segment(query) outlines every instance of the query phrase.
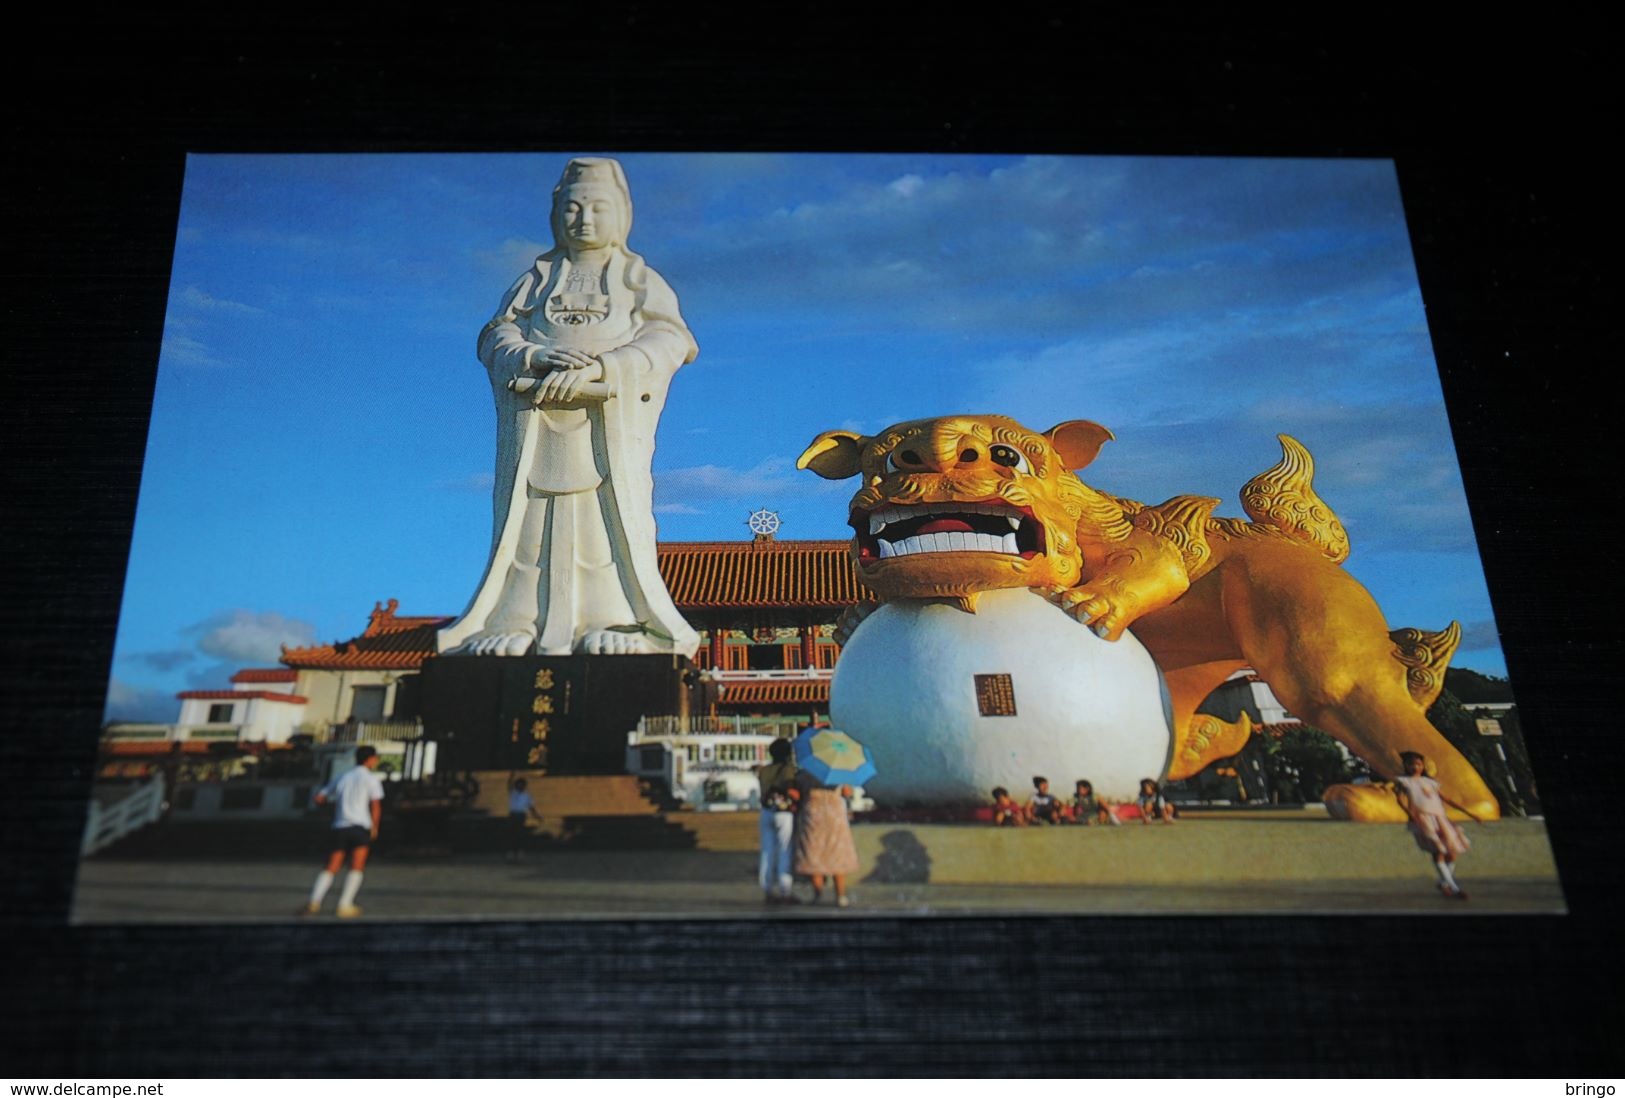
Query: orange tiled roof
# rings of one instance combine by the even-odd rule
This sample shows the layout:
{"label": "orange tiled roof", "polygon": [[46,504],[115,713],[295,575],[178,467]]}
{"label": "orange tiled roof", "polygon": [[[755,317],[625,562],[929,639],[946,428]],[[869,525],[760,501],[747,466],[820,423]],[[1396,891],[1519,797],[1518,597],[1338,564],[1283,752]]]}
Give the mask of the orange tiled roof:
{"label": "orange tiled roof", "polygon": [[874,599],[872,593],[858,583],[845,541],[799,541],[701,542],[671,542],[658,545],[659,569],[678,609],[781,607],[840,607]]}
{"label": "orange tiled roof", "polygon": [[245,668],[232,675],[230,681],[234,683],[290,683],[297,681],[297,671],[290,668]]}
{"label": "orange tiled roof", "polygon": [[123,742],[115,741],[102,744],[100,749],[103,754],[130,756],[165,756],[173,753],[175,746],[179,746],[181,754],[207,754],[210,750],[210,743],[203,741],[175,741]]}
{"label": "orange tiled roof", "polygon": [[716,702],[719,706],[774,705],[817,703],[827,703],[829,699],[829,679],[813,680],[761,681],[728,683]]}
{"label": "orange tiled roof", "polygon": [[397,600],[391,598],[387,604],[376,604],[367,628],[361,635],[350,640],[302,648],[284,648],[280,659],[287,667],[332,670],[366,669],[371,670],[415,670],[436,651],[436,632],[455,618],[442,616],[396,616]]}
{"label": "orange tiled roof", "polygon": [[176,697],[180,699],[217,700],[260,699],[279,702],[303,704],[309,700],[304,696],[268,691],[245,691],[224,689],[222,690],[195,690],[179,692]]}
{"label": "orange tiled roof", "polygon": [[[659,570],[679,609],[805,607],[835,608],[875,599],[872,593],[858,583],[845,540],[669,542],[657,545]],[[443,616],[397,616],[398,600],[375,605],[365,632],[351,640],[301,648],[283,648],[281,662],[291,669],[353,670],[416,670],[437,651],[436,632],[456,619]]]}

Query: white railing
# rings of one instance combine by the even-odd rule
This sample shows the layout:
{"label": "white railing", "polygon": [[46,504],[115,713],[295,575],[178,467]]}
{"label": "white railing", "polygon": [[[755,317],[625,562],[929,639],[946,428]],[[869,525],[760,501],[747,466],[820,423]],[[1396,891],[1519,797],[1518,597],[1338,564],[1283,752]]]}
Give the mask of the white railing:
{"label": "white railing", "polygon": [[633,742],[668,737],[700,735],[726,735],[791,737],[806,724],[805,719],[792,717],[769,717],[693,715],[685,718],[680,716],[644,716],[639,719],[637,730],[629,737]]}
{"label": "white railing", "polygon": [[218,742],[235,742],[240,741],[243,725],[217,725],[211,726],[191,725],[189,726],[177,726],[176,738],[195,741]]}
{"label": "white railing", "polygon": [[423,727],[420,721],[372,722],[356,722],[335,724],[330,727],[329,742],[351,744],[372,744],[416,740],[422,737]]}
{"label": "white railing", "polygon": [[737,670],[712,670],[704,672],[702,677],[706,680],[722,683],[760,681],[807,681],[826,680],[832,678],[834,669],[813,667],[796,669]]}
{"label": "white railing", "polygon": [[155,775],[152,779],[138,786],[123,798],[109,806],[104,806],[93,797],[81,846],[81,858],[113,844],[126,835],[161,818],[164,800],[164,782],[161,775]]}
{"label": "white railing", "polygon": [[128,723],[109,725],[102,737],[110,742],[144,741],[167,740],[173,737],[174,726],[166,724],[139,724]]}

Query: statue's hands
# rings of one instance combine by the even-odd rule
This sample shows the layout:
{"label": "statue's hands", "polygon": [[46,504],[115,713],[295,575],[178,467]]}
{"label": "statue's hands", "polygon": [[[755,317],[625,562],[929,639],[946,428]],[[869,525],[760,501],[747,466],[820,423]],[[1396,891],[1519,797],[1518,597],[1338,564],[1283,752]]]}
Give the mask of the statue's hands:
{"label": "statue's hands", "polygon": [[575,349],[556,347],[551,347],[531,357],[531,368],[535,372],[538,362],[546,369],[539,371],[544,373],[550,370],[598,370],[601,375],[602,365],[596,357]]}
{"label": "statue's hands", "polygon": [[573,350],[554,348],[541,355],[541,362],[551,370],[534,391],[534,402],[539,405],[564,404],[573,401],[586,383],[602,381],[604,374],[602,363],[595,357]]}
{"label": "statue's hands", "polygon": [[534,402],[539,405],[556,405],[568,403],[574,399],[588,379],[584,370],[564,368],[555,370],[545,378],[535,391]]}

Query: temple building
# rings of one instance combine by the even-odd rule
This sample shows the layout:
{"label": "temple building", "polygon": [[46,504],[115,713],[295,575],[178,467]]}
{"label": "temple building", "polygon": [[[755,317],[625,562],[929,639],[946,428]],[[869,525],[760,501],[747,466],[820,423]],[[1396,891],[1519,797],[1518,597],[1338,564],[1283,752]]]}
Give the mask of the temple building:
{"label": "temple building", "polygon": [[[658,547],[658,567],[678,609],[702,637],[694,661],[712,685],[709,716],[759,722],[781,717],[801,723],[828,714],[829,682],[840,651],[831,634],[843,609],[874,597],[857,582],[845,540],[779,541],[769,532],[739,542],[667,542]],[[305,699],[305,720],[314,726],[393,725],[414,720],[418,712],[414,677],[425,661],[435,657],[436,632],[454,617],[399,615],[396,599],[375,605],[364,631],[351,639],[282,651],[281,664],[296,676],[294,691]]]}
{"label": "temple building", "polygon": [[845,541],[778,541],[760,534],[750,542],[665,543],[659,547],[659,567],[679,611],[703,637],[695,661],[719,687],[713,707],[715,715],[828,714],[829,681],[840,650],[832,636],[837,618],[846,608],[874,597],[857,582]]}

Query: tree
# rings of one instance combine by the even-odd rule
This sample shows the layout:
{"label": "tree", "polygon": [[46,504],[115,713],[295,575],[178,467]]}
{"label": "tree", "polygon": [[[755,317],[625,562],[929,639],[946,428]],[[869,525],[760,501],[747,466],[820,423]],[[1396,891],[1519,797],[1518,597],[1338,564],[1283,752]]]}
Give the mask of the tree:
{"label": "tree", "polygon": [[1267,760],[1266,764],[1272,786],[1279,791],[1281,800],[1310,801],[1319,800],[1326,786],[1349,781],[1354,775],[1351,759],[1330,735],[1320,730],[1306,725],[1265,732],[1261,738]]}
{"label": "tree", "polygon": [[1497,800],[1503,815],[1523,815],[1526,811],[1524,803],[1509,782],[1508,766],[1494,746],[1509,737],[1487,737],[1480,734],[1474,716],[1449,689],[1444,689],[1427,713],[1427,718],[1440,732],[1469,762],[1484,780]]}

